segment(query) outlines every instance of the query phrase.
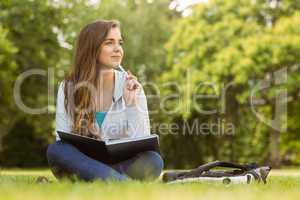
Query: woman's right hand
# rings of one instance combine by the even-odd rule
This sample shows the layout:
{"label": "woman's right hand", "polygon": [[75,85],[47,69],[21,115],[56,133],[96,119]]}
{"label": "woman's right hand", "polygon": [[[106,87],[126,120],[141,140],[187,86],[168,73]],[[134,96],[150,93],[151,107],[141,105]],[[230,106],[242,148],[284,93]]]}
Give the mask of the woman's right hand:
{"label": "woman's right hand", "polygon": [[141,88],[141,84],[138,82],[136,77],[129,71],[128,70],[128,74],[125,81],[125,86],[123,90],[123,97],[125,101],[125,105],[128,107],[137,106],[138,102],[138,95],[140,94]]}

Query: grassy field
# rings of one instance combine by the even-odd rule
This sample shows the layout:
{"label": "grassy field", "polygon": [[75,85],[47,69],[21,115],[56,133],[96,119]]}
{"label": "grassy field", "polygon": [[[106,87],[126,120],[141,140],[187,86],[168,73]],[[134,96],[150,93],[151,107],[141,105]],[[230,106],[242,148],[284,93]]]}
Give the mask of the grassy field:
{"label": "grassy field", "polygon": [[[95,199],[108,199],[123,200],[128,199],[132,200],[136,199],[141,200],[153,199],[158,200],[162,199],[173,200],[185,200],[189,199],[198,200],[202,199],[209,200],[213,200],[220,199],[224,200],[235,199],[261,199],[265,200],[284,199],[300,199],[300,169],[272,170],[266,185],[261,184],[241,185],[227,185],[208,183],[204,184],[202,183],[174,184],[169,185],[162,183],[158,180],[154,182],[141,182],[135,181],[123,183],[111,182],[105,183],[98,181],[91,183],[87,183],[81,182],[73,183],[66,181],[59,182],[54,178],[49,170],[32,170],[10,169],[6,170],[2,169],[0,172],[0,200],[19,199],[27,199],[31,200],[40,199],[68,199],[72,200],[81,199],[86,199],[90,200]],[[35,183],[36,178],[41,175],[45,176],[54,182],[51,183],[41,184]]]}

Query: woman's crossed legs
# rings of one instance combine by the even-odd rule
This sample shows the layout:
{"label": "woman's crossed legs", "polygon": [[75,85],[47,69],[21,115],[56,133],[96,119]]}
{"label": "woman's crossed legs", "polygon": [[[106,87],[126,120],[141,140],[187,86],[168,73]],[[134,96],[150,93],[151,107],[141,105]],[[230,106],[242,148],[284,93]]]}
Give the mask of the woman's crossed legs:
{"label": "woman's crossed legs", "polygon": [[156,152],[152,151],[148,151],[142,152],[132,158],[114,165],[108,165],[93,159],[85,155],[72,145],[61,141],[57,141],[54,143],[49,145],[47,151],[47,157],[49,165],[55,177],[59,179],[64,178],[68,178],[72,180],[76,177],[82,180],[88,181],[92,181],[96,179],[107,180],[112,180],[123,181],[131,179],[144,180],[153,180],[159,176],[163,168],[163,161],[160,155]]}

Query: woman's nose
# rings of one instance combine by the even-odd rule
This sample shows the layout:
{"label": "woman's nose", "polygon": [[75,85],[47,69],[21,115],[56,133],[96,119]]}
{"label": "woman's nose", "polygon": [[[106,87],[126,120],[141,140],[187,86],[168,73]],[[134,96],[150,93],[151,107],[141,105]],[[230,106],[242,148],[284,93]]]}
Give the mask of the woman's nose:
{"label": "woman's nose", "polygon": [[116,52],[118,52],[122,50],[122,46],[118,44],[116,44],[115,46],[114,44],[114,49],[112,49]]}

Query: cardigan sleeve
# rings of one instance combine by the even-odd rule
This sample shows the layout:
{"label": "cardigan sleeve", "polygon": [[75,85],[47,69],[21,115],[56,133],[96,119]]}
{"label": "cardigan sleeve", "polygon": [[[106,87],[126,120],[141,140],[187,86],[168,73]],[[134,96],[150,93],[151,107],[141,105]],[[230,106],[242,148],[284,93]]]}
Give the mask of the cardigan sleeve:
{"label": "cardigan sleeve", "polygon": [[56,129],[55,127],[56,139],[57,141],[61,139],[60,138],[57,132],[58,131],[71,132],[71,120],[65,109],[64,104],[64,81],[62,81],[59,86],[58,93],[57,92],[56,110],[56,115],[55,119],[56,125],[55,123]]}
{"label": "cardigan sleeve", "polygon": [[133,138],[136,137],[143,136],[147,136],[151,134],[150,131],[150,123],[148,111],[147,101],[143,88],[142,88],[139,95],[138,96],[138,102],[137,106],[134,106],[126,107],[127,125],[127,129],[128,135]]}

